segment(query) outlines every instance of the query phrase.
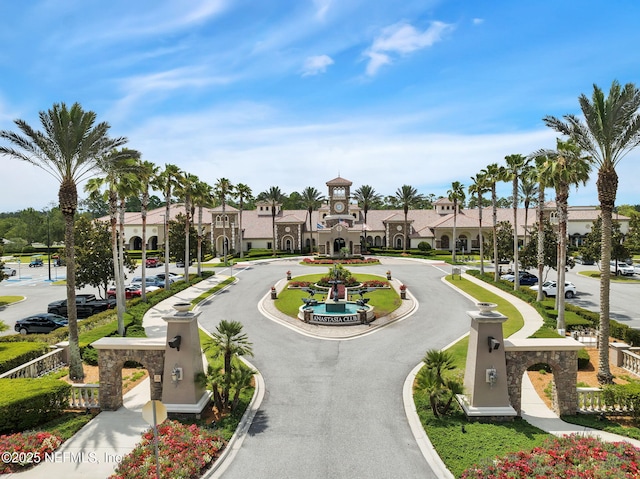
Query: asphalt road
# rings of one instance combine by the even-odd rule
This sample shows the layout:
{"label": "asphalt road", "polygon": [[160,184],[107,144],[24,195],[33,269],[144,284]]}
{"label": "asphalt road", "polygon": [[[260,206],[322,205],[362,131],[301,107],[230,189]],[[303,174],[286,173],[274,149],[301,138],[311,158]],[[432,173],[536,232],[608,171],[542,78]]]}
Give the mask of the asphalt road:
{"label": "asphalt road", "polygon": [[366,273],[383,275],[390,268],[394,276],[407,284],[420,303],[419,309],[411,316],[374,333],[354,339],[337,341],[308,337],[263,317],[256,306],[272,285],[290,269],[294,275],[309,273],[309,269],[294,262],[266,263],[235,272],[240,281],[201,309],[200,323],[207,329],[214,330],[221,319],[240,321],[254,346],[254,358],[248,358],[263,375],[266,385],[266,395],[240,451],[224,474],[223,478],[268,477],[291,478],[361,478],[436,477],[419,450],[408,426],[402,402],[402,385],[407,376],[430,348],[442,348],[468,331],[470,321],[465,312],[474,306],[440,281],[444,272],[433,266],[397,260],[385,260],[385,266],[366,267]]}

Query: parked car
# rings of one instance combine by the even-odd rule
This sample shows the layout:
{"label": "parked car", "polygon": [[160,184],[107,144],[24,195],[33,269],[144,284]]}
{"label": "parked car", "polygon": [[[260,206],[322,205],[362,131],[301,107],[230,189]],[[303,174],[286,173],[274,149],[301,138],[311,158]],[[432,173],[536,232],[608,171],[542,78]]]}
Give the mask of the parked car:
{"label": "parked car", "polygon": [[629,265],[625,262],[617,261],[610,261],[610,272],[619,276],[622,275],[627,276],[631,276],[635,274],[635,270],[633,266]]}
{"label": "parked car", "polygon": [[[184,258],[176,261],[176,267],[180,268],[184,268],[185,264]],[[192,259],[189,260],[189,264],[190,266],[193,264],[194,260]]]}
{"label": "parked car", "polygon": [[17,272],[15,269],[7,266],[4,266],[3,269],[3,274],[8,277],[15,276]]}
{"label": "parked car", "polygon": [[[538,284],[538,277],[532,274],[525,271],[519,271],[519,284],[524,286]],[[515,278],[515,274],[505,274],[499,278],[510,282],[514,282]]]}
{"label": "parked car", "polygon": [[[165,287],[165,282],[156,276],[149,276],[145,278],[145,283],[147,290],[149,286]],[[134,277],[131,281],[131,285],[142,285],[142,277]]]}
{"label": "parked car", "polygon": [[[182,274],[178,274],[171,272],[169,272],[170,284],[171,284],[176,281],[184,280],[184,276]],[[159,273],[155,275],[155,276],[163,281],[164,281],[165,277],[165,273]]]}
{"label": "parked car", "polygon": [[[557,292],[557,281],[547,281],[542,284],[542,289],[544,296],[556,296]],[[573,283],[569,282],[565,282],[565,297],[570,299],[574,297],[577,291],[576,287]],[[538,291],[539,285],[535,285],[530,287],[531,290]]]}
{"label": "parked car", "polygon": [[[107,299],[105,300],[99,299],[93,294],[76,294],[76,309],[78,318],[86,318],[105,310],[112,309],[116,306],[116,301],[113,299]],[[68,315],[67,299],[51,302],[48,306],[48,312],[59,315],[64,316]]]}
{"label": "parked car", "polygon": [[[128,299],[132,299],[137,297],[141,297],[142,292],[139,285],[129,285],[124,287],[125,293],[125,297],[128,301]],[[116,287],[114,286],[107,290],[107,299],[116,299]]]}
{"label": "parked car", "polygon": [[158,258],[147,258],[145,263],[146,267],[149,267],[154,268],[163,265],[163,262]]}
{"label": "parked car", "polygon": [[587,259],[582,256],[578,256],[574,258],[574,262],[577,264],[588,265],[594,265],[595,263],[596,262],[592,259]]}
{"label": "parked car", "polygon": [[54,330],[68,325],[68,320],[65,318],[56,314],[48,313],[41,313],[24,318],[17,321],[16,322],[14,327],[15,331],[23,335],[31,333],[48,333]]}

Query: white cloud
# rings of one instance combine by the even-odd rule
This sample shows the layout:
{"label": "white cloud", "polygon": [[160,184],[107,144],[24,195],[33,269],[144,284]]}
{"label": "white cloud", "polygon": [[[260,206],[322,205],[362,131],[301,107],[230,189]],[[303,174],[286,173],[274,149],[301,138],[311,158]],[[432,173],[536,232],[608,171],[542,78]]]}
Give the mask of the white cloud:
{"label": "white cloud", "polygon": [[320,21],[324,20],[327,13],[332,3],[332,0],[313,0],[317,10],[316,12],[316,16]]}
{"label": "white cloud", "polygon": [[484,19],[480,18],[474,18],[472,21],[472,22],[474,25],[478,25],[484,23]]}
{"label": "white cloud", "polygon": [[373,42],[370,48],[365,51],[364,55],[369,57],[369,62],[367,66],[367,74],[371,76],[376,74],[378,70],[382,65],[391,63],[393,54],[405,55],[424,48],[428,47],[441,40],[443,35],[452,29],[452,25],[441,22],[433,22],[427,29],[421,32],[411,25],[406,23],[398,23],[385,28],[381,33]]}
{"label": "white cloud", "polygon": [[334,62],[332,58],[327,55],[319,55],[306,58],[304,62],[302,76],[307,76],[316,75],[320,73],[325,73],[328,66],[332,65]]}

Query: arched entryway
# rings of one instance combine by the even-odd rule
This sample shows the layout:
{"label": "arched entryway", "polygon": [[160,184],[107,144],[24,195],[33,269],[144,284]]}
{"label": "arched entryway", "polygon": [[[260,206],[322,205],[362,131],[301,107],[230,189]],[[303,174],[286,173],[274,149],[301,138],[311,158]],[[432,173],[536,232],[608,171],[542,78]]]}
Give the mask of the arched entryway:
{"label": "arched entryway", "polygon": [[155,400],[162,400],[162,377],[164,368],[165,348],[165,343],[156,340],[127,338],[103,338],[91,344],[98,352],[99,380],[100,388],[99,401],[101,410],[117,410],[123,405],[122,384],[122,372],[125,362],[132,361],[140,363],[148,371],[150,379],[150,399]]}
{"label": "arched entryway", "polygon": [[333,246],[333,250],[334,254],[336,254],[340,253],[341,249],[347,246],[344,238],[340,237],[334,239]]}

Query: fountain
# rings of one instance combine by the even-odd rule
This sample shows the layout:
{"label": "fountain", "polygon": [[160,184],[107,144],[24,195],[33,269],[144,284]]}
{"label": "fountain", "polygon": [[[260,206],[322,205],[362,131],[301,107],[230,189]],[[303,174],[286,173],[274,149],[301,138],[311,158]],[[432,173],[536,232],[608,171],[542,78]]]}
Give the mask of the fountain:
{"label": "fountain", "polygon": [[362,297],[357,301],[348,301],[346,287],[339,287],[345,283],[340,278],[338,269],[334,266],[330,273],[331,278],[329,282],[331,286],[327,294],[327,299],[323,302],[318,302],[314,297],[317,291],[310,288],[305,288],[305,291],[309,293],[310,297],[301,299],[304,304],[300,307],[298,317],[307,323],[325,325],[342,325],[367,324],[374,319],[373,307],[366,304],[370,298],[364,298],[364,293],[369,292],[367,288],[356,291]]}

